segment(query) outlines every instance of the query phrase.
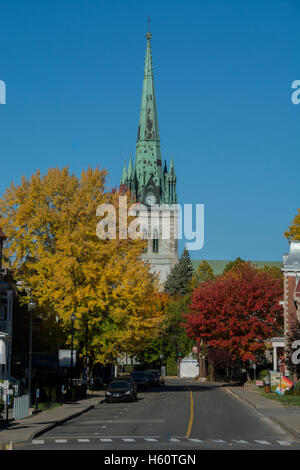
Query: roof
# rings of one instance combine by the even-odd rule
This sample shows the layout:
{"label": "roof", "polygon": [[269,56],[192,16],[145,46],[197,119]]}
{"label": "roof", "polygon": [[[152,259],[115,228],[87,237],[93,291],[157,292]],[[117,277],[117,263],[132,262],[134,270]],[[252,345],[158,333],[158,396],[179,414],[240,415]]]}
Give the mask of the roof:
{"label": "roof", "polygon": [[283,259],[284,265],[284,271],[293,271],[300,272],[300,241],[294,241],[290,243],[290,251],[288,255],[284,255]]}
{"label": "roof", "polygon": [[[209,264],[213,271],[214,275],[218,275],[223,273],[224,269],[228,263],[233,261],[235,260],[205,260]],[[276,266],[282,269],[283,265],[284,264],[280,261],[250,261],[251,265],[252,265],[258,268],[262,268],[265,266],[271,266],[269,267]],[[194,269],[196,270],[199,265],[203,260],[194,260],[192,259],[191,261]]]}

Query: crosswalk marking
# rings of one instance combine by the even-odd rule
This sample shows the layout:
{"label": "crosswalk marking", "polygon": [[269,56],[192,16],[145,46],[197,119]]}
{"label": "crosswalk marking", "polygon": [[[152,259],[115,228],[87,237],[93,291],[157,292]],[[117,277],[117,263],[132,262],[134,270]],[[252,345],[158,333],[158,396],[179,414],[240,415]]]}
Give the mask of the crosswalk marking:
{"label": "crosswalk marking", "polygon": [[[75,440],[79,443],[95,443],[96,441],[103,443],[111,443],[121,441],[128,443],[137,443],[141,441],[150,443],[159,442],[166,442],[166,438],[162,436],[149,437],[143,436],[132,437],[130,436],[112,436],[108,438],[101,438],[97,437],[89,438],[79,438],[68,436],[69,439],[58,438],[34,439],[30,442],[35,445],[40,445],[47,444],[54,441],[56,444],[71,443]],[[167,439],[167,442],[173,443],[181,443],[188,442],[196,444],[215,444],[232,445],[232,443],[243,445],[247,444],[248,445],[255,444],[266,445],[270,446],[271,445],[290,446],[294,443],[291,441],[283,441],[279,440],[274,442],[270,442],[265,440],[256,440],[250,441],[234,439],[226,441],[221,439],[217,439],[203,440],[196,438],[174,437]]]}
{"label": "crosswalk marking", "polygon": [[277,441],[280,445],[285,446],[290,446],[291,444],[291,442],[287,441]]}

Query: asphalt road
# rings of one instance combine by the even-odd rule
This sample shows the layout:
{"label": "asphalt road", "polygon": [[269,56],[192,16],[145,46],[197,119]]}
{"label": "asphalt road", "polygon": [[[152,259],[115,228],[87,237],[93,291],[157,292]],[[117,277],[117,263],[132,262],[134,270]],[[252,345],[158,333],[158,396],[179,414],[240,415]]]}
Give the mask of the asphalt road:
{"label": "asphalt road", "polygon": [[190,380],[168,379],[164,387],[139,393],[138,402],[128,403],[101,403],[94,409],[42,435],[33,441],[25,443],[19,448],[23,450],[93,450],[175,450],[186,451],[206,449],[291,449],[300,448],[300,444],[296,442],[280,428],[255,410],[234,397],[221,386],[199,383]]}

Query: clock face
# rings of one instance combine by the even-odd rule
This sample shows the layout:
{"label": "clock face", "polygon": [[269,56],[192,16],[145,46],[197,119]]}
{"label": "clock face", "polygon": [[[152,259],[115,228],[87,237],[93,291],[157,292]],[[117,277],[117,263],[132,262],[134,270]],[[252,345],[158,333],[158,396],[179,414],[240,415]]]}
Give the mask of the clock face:
{"label": "clock face", "polygon": [[152,206],[156,203],[156,199],[155,195],[151,192],[147,194],[145,198],[145,201],[147,205]]}

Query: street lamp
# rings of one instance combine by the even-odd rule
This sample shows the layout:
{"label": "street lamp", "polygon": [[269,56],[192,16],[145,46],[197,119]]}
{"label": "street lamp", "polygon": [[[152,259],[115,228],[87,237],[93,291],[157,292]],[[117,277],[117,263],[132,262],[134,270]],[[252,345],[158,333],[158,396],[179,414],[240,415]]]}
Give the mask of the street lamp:
{"label": "street lamp", "polygon": [[75,314],[73,312],[70,318],[71,320],[71,372],[71,385],[72,401],[73,399],[73,348],[74,330],[74,322],[76,318]]}
{"label": "street lamp", "polygon": [[71,371],[73,367],[73,346],[74,330],[74,322],[76,318],[76,317],[73,312],[70,318],[71,320],[71,333],[72,337],[71,342]]}
{"label": "street lamp", "polygon": [[31,386],[32,366],[32,319],[33,313],[36,307],[36,304],[32,298],[31,298],[28,304],[28,309],[30,313],[30,325],[29,346],[29,357],[28,378],[28,385],[29,403],[30,408],[31,406]]}

